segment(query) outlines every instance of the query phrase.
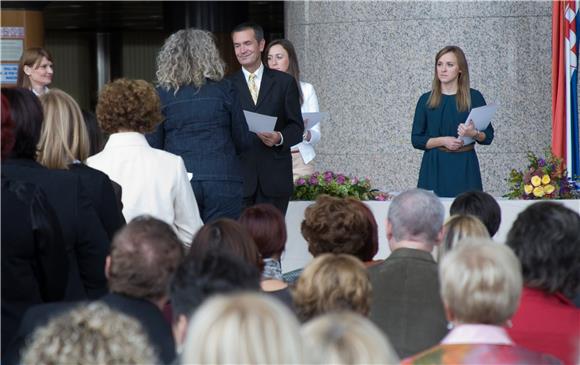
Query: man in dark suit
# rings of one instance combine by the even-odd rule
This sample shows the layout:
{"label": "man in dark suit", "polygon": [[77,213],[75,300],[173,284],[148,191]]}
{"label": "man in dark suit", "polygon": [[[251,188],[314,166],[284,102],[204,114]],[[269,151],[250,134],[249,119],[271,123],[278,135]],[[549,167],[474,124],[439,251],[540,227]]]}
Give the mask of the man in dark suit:
{"label": "man in dark suit", "polygon": [[271,203],[285,214],[290,197],[293,191],[291,146],[302,141],[304,126],[300,108],[298,86],[292,75],[266,68],[261,61],[261,54],[264,49],[265,43],[263,30],[259,25],[252,23],[242,23],[231,32],[236,56],[242,68],[230,77],[238,89],[241,105],[244,110],[277,117],[277,121],[273,132],[260,132],[253,136],[252,147],[241,156],[244,181],[244,203],[245,207],[260,203]]}
{"label": "man in dark suit", "polygon": [[413,189],[398,195],[390,204],[386,228],[391,254],[384,262],[368,269],[373,289],[371,305],[370,318],[376,325],[384,331],[392,343],[400,358],[405,358],[438,344],[447,332],[447,323],[445,313],[439,291],[438,267],[431,254],[433,249],[442,239],[442,228],[445,214],[444,207],[435,194],[421,189]]}

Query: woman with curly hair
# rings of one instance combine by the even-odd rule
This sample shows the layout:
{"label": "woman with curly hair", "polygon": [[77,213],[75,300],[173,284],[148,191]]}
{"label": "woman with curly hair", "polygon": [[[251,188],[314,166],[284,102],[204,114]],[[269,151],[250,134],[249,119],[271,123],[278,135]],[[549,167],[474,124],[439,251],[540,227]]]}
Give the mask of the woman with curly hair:
{"label": "woman with curly hair", "polygon": [[162,118],[160,111],[160,100],[152,85],[143,80],[119,79],[106,85],[100,93],[97,108],[97,117],[104,131],[111,134],[103,151],[87,159],[87,165],[102,171],[123,187],[123,213],[127,222],[142,214],[148,214],[166,222],[174,228],[179,238],[186,246],[190,246],[194,234],[202,224],[195,197],[192,191],[183,161],[180,157],[167,152],[152,148],[147,142],[143,134],[152,130]]}
{"label": "woman with curly hair", "polygon": [[212,34],[206,31],[195,29],[187,29],[176,32],[166,40],[157,58],[157,91],[161,100],[164,121],[147,138],[152,147],[164,150],[181,156],[185,163],[186,168],[192,175],[191,184],[198,203],[202,219],[206,223],[219,218],[238,219],[242,209],[243,180],[239,154],[249,146],[250,136],[235,87],[229,80],[223,80],[225,64],[221,59]]}

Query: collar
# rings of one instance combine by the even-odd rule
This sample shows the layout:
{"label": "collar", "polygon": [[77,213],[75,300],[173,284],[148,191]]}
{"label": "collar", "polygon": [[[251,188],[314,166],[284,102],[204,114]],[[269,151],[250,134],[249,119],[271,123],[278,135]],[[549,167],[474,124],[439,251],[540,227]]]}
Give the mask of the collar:
{"label": "collar", "polygon": [[108,140],[105,146],[105,149],[113,147],[140,146],[149,146],[148,142],[143,134],[136,132],[118,132],[110,135]]}
{"label": "collar", "polygon": [[482,344],[505,345],[515,345],[504,328],[499,326],[482,324],[460,324],[451,331],[441,342],[441,344]]}
{"label": "collar", "polygon": [[40,96],[49,92],[49,89],[46,85],[43,90],[43,93],[41,94],[37,93],[33,88],[29,89],[37,96],[40,97]]}
{"label": "collar", "polygon": [[408,248],[404,247],[400,247],[391,252],[391,254],[387,257],[386,261],[392,258],[413,258],[427,261],[431,262],[435,262],[435,261],[431,253],[423,250]]}
{"label": "collar", "polygon": [[21,158],[9,158],[3,161],[2,160],[2,165],[17,165],[26,166],[34,168],[46,168],[36,161],[31,159]]}
{"label": "collar", "polygon": [[[256,76],[256,81],[258,84],[261,80],[264,72],[264,66],[261,62],[259,67],[254,73]],[[242,66],[242,71],[245,79],[247,83],[248,81],[250,73],[249,71],[248,71],[243,67]]]}

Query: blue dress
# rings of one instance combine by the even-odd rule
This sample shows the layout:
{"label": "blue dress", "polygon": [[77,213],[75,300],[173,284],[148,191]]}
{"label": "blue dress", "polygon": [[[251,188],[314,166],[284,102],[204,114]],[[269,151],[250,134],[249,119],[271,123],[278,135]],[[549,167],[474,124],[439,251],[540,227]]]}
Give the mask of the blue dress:
{"label": "blue dress", "polygon": [[[437,148],[427,149],[426,144],[429,139],[444,136],[457,137],[458,124],[466,122],[469,111],[457,112],[456,95],[443,95],[439,106],[434,109],[429,108],[427,104],[431,92],[427,92],[421,96],[417,104],[412,129],[412,143],[414,148],[424,150],[417,187],[433,191],[440,197],[454,197],[464,192],[471,191],[483,191],[479,164],[475,149],[463,152],[446,152]],[[474,89],[470,89],[472,108],[487,105],[481,93]],[[477,143],[489,145],[494,137],[494,130],[491,124],[483,131],[486,136],[485,140]]]}

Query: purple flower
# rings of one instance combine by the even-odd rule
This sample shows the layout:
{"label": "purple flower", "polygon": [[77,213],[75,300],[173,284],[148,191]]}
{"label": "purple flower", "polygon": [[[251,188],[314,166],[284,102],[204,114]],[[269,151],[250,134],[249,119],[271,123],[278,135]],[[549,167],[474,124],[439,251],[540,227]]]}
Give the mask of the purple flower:
{"label": "purple flower", "polygon": [[325,174],[324,177],[324,181],[328,183],[330,183],[333,179],[332,175],[329,175]]}
{"label": "purple flower", "polygon": [[328,181],[328,179],[332,179],[334,174],[333,173],[332,171],[327,171],[323,173],[325,180]]}
{"label": "purple flower", "polygon": [[546,162],[545,160],[541,158],[541,159],[538,160],[538,165],[539,167],[543,167],[546,166]]}
{"label": "purple flower", "polygon": [[375,200],[380,201],[386,201],[387,199],[386,195],[382,193],[378,194],[375,198]]}
{"label": "purple flower", "polygon": [[311,176],[309,180],[309,183],[312,185],[318,185],[318,180],[316,176]]}
{"label": "purple flower", "polygon": [[352,180],[352,184],[355,185],[359,183],[359,181],[358,177],[354,177]]}
{"label": "purple flower", "polygon": [[345,184],[346,178],[344,175],[340,174],[339,174],[336,179],[337,183],[341,185]]}
{"label": "purple flower", "polygon": [[315,172],[310,176],[314,177],[318,177],[320,174],[321,173],[317,171]]}
{"label": "purple flower", "polygon": [[295,185],[300,186],[305,185],[306,181],[304,178],[300,178],[296,180]]}

